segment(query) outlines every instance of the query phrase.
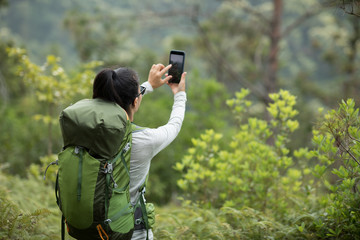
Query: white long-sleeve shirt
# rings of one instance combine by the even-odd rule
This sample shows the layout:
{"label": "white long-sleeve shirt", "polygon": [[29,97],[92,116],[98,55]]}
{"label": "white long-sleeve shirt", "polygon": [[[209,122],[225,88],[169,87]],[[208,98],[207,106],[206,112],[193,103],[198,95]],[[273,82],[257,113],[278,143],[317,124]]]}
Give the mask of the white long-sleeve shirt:
{"label": "white long-sleeve shirt", "polygon": [[[174,94],[174,102],[168,123],[158,128],[147,128],[143,130],[133,132],[132,137],[132,146],[130,164],[130,193],[131,203],[135,205],[140,195],[139,189],[145,181],[149,171],[152,158],[171,143],[176,137],[180,131],[185,114],[186,94],[184,91]],[[134,232],[132,239],[146,239],[146,230],[139,230]],[[141,85],[147,88],[145,94],[153,91],[153,89],[149,83],[146,82]],[[149,239],[152,239],[152,232],[149,230]]]}

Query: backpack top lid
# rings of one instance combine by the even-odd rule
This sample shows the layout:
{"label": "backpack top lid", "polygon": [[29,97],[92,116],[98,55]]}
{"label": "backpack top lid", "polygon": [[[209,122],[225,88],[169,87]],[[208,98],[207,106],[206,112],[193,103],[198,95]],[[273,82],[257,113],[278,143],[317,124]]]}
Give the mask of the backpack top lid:
{"label": "backpack top lid", "polygon": [[63,138],[64,147],[71,146],[81,146],[87,148],[91,154],[95,154],[107,159],[114,157],[119,151],[120,146],[125,135],[128,118],[126,112],[118,104],[100,99],[87,99],[81,100],[63,110],[60,115],[60,125]]}

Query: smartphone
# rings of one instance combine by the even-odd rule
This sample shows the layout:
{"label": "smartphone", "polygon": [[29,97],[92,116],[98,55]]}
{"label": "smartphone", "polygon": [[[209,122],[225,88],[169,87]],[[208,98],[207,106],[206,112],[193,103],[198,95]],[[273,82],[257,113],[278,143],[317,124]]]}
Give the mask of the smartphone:
{"label": "smartphone", "polygon": [[169,60],[169,64],[172,64],[172,67],[169,69],[168,74],[172,76],[172,77],[169,82],[172,83],[179,83],[181,79],[181,76],[184,70],[185,56],[185,52],[183,51],[175,50],[171,50],[170,53]]}

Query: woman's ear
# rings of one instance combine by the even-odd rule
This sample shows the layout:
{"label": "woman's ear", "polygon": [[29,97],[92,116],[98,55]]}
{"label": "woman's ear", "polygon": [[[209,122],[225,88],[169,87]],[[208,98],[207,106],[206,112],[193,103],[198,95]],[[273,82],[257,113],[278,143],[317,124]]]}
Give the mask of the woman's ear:
{"label": "woman's ear", "polygon": [[136,97],[133,102],[132,105],[134,108],[138,103],[139,99],[140,98]]}

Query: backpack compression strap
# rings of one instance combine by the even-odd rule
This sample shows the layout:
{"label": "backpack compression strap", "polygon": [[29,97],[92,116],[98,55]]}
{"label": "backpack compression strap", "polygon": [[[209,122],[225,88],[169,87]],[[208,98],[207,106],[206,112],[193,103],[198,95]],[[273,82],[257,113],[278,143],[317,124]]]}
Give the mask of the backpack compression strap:
{"label": "backpack compression strap", "polygon": [[[105,167],[106,180],[105,199],[105,210],[106,218],[105,223],[109,223],[118,219],[122,216],[132,211],[133,210],[128,210],[132,203],[130,203],[122,209],[114,216],[108,219],[109,197],[109,193],[110,183],[112,180],[114,184],[113,188],[117,188],[117,185],[113,177],[113,165],[115,165],[117,160],[120,158],[128,175],[130,180],[130,174],[124,156],[125,153],[130,149],[131,145],[130,143],[127,143],[125,147],[111,160],[108,161]],[[128,183],[120,190],[125,190],[129,185],[129,181]]]}
{"label": "backpack compression strap", "polygon": [[77,192],[77,200],[80,201],[81,199],[81,193],[82,175],[82,170],[84,150],[82,147],[76,146],[74,150],[75,154],[79,154],[79,160],[78,175]]}

